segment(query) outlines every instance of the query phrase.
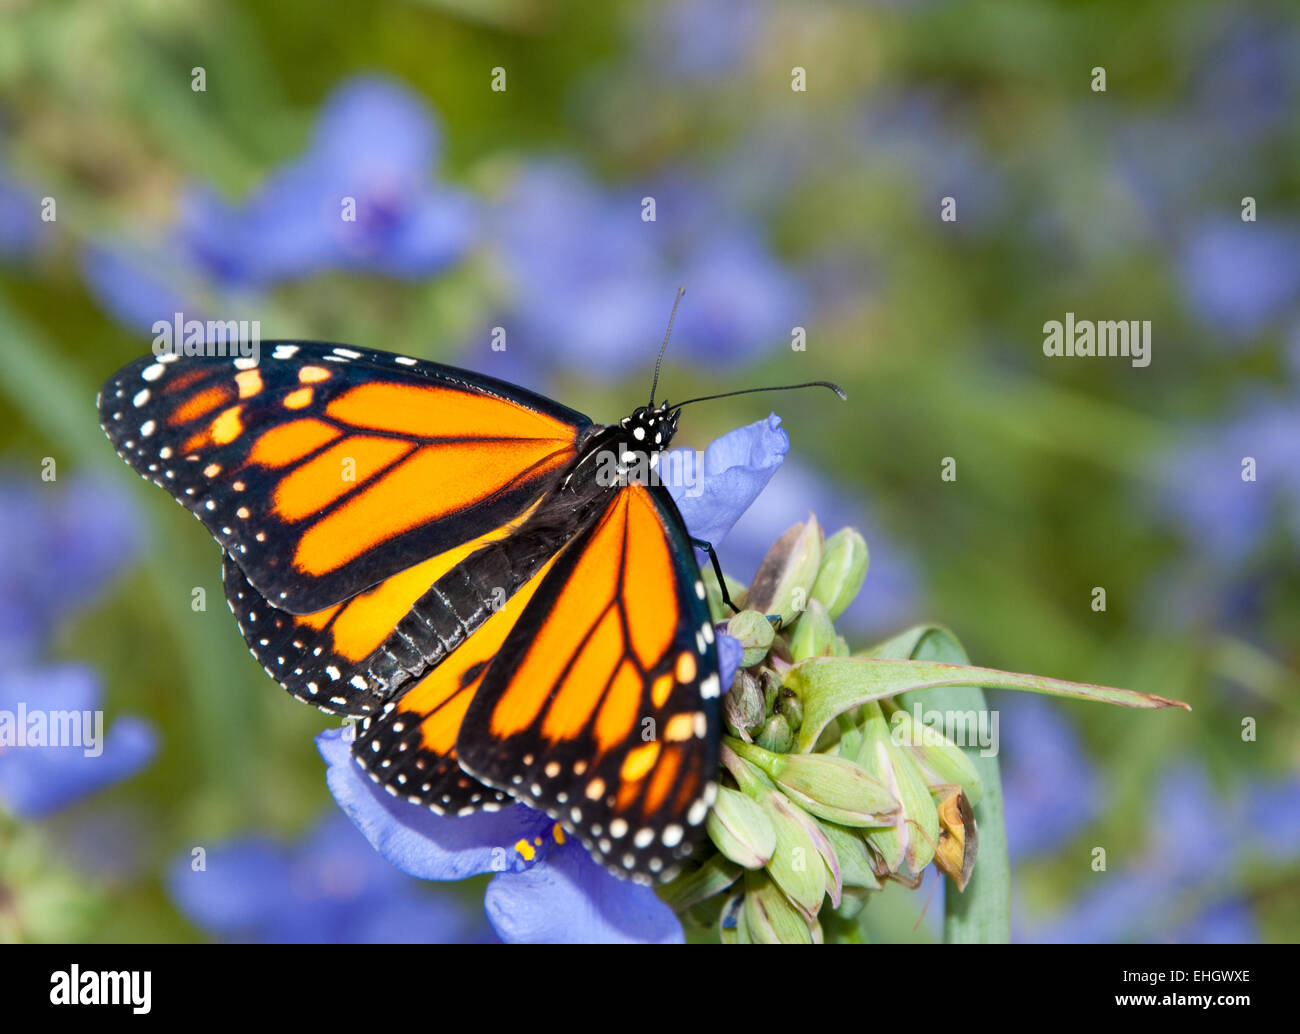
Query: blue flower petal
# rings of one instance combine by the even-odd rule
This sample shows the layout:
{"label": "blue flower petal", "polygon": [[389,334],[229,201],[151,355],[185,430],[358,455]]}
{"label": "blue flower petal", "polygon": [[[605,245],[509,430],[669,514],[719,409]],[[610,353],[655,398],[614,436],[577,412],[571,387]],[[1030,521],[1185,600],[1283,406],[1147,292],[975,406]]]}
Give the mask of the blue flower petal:
{"label": "blue flower petal", "polygon": [[730,687],[743,658],[744,647],[739,640],[725,633],[718,633],[716,646],[722,687]]}
{"label": "blue flower petal", "polygon": [[354,729],[329,729],[316,736],[317,748],[328,766],[327,783],[337,803],[383,857],[409,875],[432,880],[458,880],[478,874],[524,868],[526,864],[512,846],[521,839],[530,840],[550,829],[553,823],[547,816],[519,804],[496,812],[453,817],[438,816],[427,809],[389,794],[372,781],[352,759],[350,750]]}
{"label": "blue flower petal", "polygon": [[573,841],[550,852],[545,861],[522,873],[499,874],[489,886],[484,900],[488,918],[501,938],[508,943],[681,943],[684,939],[679,920],[650,888],[615,877],[597,864]]}
{"label": "blue flower petal", "polygon": [[[156,752],[156,735],[151,725],[139,719],[123,716],[105,732],[97,754],[88,755],[86,746],[10,746],[0,751],[0,801],[23,817],[40,818],[99,790],[128,778],[149,762]],[[0,672],[0,709],[16,715],[21,703],[29,716],[40,710],[48,717],[55,712],[96,712],[100,707],[101,693],[97,675],[91,670],[75,664],[41,669]]]}
{"label": "blue flower petal", "polygon": [[[691,535],[717,546],[733,525],[755,500],[779,467],[789,449],[789,439],[777,415],[773,414],[766,419],[732,431],[712,442],[704,452],[702,470],[696,465],[695,454],[681,450],[681,466],[689,475],[669,482],[668,487]],[[669,456],[660,465],[673,470],[679,464],[675,456]]]}

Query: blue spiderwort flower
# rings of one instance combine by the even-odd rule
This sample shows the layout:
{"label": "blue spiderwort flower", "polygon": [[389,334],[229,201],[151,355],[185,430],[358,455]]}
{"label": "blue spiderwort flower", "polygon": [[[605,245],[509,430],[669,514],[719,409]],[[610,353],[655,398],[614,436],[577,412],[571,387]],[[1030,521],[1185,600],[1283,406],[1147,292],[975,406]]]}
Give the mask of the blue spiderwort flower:
{"label": "blue spiderwort flower", "polygon": [[1064,845],[1075,832],[1095,819],[1101,790],[1097,773],[1065,716],[1051,702],[1024,694],[1002,694],[999,703],[1002,778],[1008,848],[1013,860]]}
{"label": "blue spiderwort flower", "polygon": [[[803,308],[803,291],[796,277],[773,255],[754,228],[738,215],[710,202],[713,195],[681,181],[642,184],[636,189],[607,189],[592,182],[580,169],[562,163],[535,163],[522,167],[494,213],[491,237],[511,302],[498,320],[519,348],[557,365],[580,365],[612,378],[645,363],[649,347],[646,328],[660,328],[676,288],[685,282],[689,293],[678,314],[676,335],[686,342],[684,355],[718,367],[754,358],[777,341],[787,340]],[[655,198],[655,220],[643,219],[645,197]]]}
{"label": "blue spiderwort flower", "polygon": [[[128,716],[118,718],[105,736],[102,712],[102,689],[97,674],[85,666],[67,664],[58,666],[0,669],[0,804],[26,818],[41,818],[133,775],[152,760],[157,747],[155,731],[146,721]],[[49,744],[57,728],[70,731],[75,726],[75,739],[54,745],[31,745],[35,729],[41,729],[42,742]],[[3,730],[12,715],[14,727]]]}
{"label": "blue spiderwort flower", "polygon": [[[382,856],[403,872],[427,880],[459,880],[476,874],[495,873],[484,901],[487,915],[498,935],[506,941],[585,942],[679,942],[684,938],[678,919],[650,888],[614,877],[592,859],[548,817],[523,805],[462,817],[443,817],[387,793],[364,774],[351,758],[352,727],[323,731],[315,741],[327,767],[327,783],[338,804]],[[701,494],[692,500],[691,513],[685,515],[689,532],[699,538],[705,530],[721,539],[737,516],[757,497],[784,457],[788,441],[775,416],[725,435],[706,461]],[[730,684],[741,660],[741,645],[729,636],[717,637],[722,684]],[[681,502],[687,501],[681,486],[670,489]]]}
{"label": "blue spiderwort flower", "polygon": [[12,261],[27,257],[39,246],[44,236],[45,227],[40,218],[40,204],[36,196],[24,186],[9,177],[2,158],[0,158],[0,261]]}
{"label": "blue spiderwort flower", "polygon": [[238,286],[262,286],[327,270],[370,271],[401,278],[427,277],[460,260],[473,240],[476,209],[467,195],[431,181],[439,150],[439,127],[424,100],[396,81],[362,77],[341,85],[324,103],[307,153],[273,173],[250,198],[230,206],[208,189],[194,188],[183,201],[178,240],[216,282]]}
{"label": "blue spiderwort flower", "polygon": [[95,479],[77,479],[66,485],[37,487],[27,481],[0,479],[0,804],[27,818],[44,816],[134,774],[153,757],[156,747],[154,730],[142,720],[123,716],[104,736],[100,683],[94,671],[77,664],[48,665],[41,661],[57,625],[76,607],[92,601],[106,583],[131,560],[137,541],[131,508],[123,495]]}
{"label": "blue spiderwort flower", "polygon": [[1239,218],[1215,217],[1204,220],[1188,237],[1180,259],[1183,288],[1189,307],[1208,326],[1237,340],[1250,338],[1289,312],[1300,297],[1300,228],[1293,223],[1244,222]]}
{"label": "blue spiderwort flower", "polygon": [[300,843],[288,848],[266,837],[247,837],[206,850],[201,868],[189,852],[173,863],[167,881],[172,899],[191,922],[222,941],[268,943],[459,943],[490,938],[486,924],[449,897],[430,893],[381,859],[343,816],[335,814],[325,819]]}
{"label": "blue spiderwort flower", "polygon": [[1151,836],[1137,859],[1108,873],[1096,874],[1097,885],[1061,914],[1021,932],[1024,939],[1065,943],[1122,941],[1212,943],[1255,941],[1259,934],[1247,904],[1232,895],[1215,894],[1215,888],[1231,887],[1230,875],[1242,858],[1260,852],[1283,858],[1294,857],[1297,845],[1275,834],[1286,825],[1284,816],[1300,807],[1300,783],[1260,784],[1248,788],[1244,802],[1216,792],[1203,766],[1185,765],[1168,772],[1159,783],[1151,807]]}

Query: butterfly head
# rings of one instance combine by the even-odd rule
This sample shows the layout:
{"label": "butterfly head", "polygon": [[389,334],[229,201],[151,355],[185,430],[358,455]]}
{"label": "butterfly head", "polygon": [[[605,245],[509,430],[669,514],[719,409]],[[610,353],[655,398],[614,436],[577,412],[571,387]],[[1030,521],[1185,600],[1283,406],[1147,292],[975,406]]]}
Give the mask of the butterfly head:
{"label": "butterfly head", "polygon": [[630,438],[633,448],[651,453],[667,448],[676,432],[679,409],[674,408],[666,401],[656,406],[640,406],[629,416],[622,419],[620,425]]}

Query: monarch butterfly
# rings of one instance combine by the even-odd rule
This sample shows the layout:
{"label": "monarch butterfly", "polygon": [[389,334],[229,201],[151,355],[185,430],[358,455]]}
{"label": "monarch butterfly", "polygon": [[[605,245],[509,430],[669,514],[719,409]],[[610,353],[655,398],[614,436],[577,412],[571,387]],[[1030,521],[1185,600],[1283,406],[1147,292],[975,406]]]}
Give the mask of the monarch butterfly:
{"label": "monarch butterfly", "polygon": [[[613,425],[602,425],[541,395],[484,375],[395,354],[316,342],[265,342],[261,358],[146,357],[123,368],[99,392],[100,424],[123,460],[190,510],[220,542],[227,600],[254,658],[291,694],[332,714],[358,719],[353,757],[384,789],[443,814],[466,814],[521,801],[552,816],[612,872],[643,883],[670,878],[699,839],[716,792],[720,682],[714,630],[690,536],[667,488],[634,472],[653,468],[674,435],[682,404],[654,403],[661,351],[648,403]],[[598,474],[613,456],[618,477]]]}

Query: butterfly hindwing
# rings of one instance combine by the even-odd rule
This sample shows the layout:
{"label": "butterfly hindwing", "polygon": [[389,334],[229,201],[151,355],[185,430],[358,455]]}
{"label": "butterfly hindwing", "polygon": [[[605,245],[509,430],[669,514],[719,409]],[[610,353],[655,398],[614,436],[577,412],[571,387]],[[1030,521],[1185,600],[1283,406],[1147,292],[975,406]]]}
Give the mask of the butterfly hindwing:
{"label": "butterfly hindwing", "polygon": [[361,767],[389,791],[443,814],[464,814],[479,810],[492,810],[511,800],[510,794],[483,785],[459,767],[456,746],[462,721],[494,657],[557,559],[553,557],[443,661],[385,705],[381,714],[360,721],[352,751]]}
{"label": "butterfly hindwing", "polygon": [[311,342],[266,342],[260,359],[148,358],[126,366],[105,385],[99,397],[100,420],[117,451],[138,472],[166,489],[206,525],[260,595],[282,610],[305,616],[324,610],[422,561],[456,547],[514,518],[556,481],[574,457],[577,439],[590,424],[588,418],[524,389],[449,367],[391,354]]}
{"label": "butterfly hindwing", "polygon": [[[500,542],[523,523],[526,515],[461,545],[397,573],[346,600],[310,614],[295,615],[274,606],[254,588],[232,557],[224,557],[223,578],[228,602],[253,656],[288,693],[329,713],[357,716],[374,713],[390,696],[395,682],[408,680],[410,672],[418,673],[455,647],[449,636],[434,638],[423,654],[419,648],[434,634],[419,624],[424,613],[441,604],[441,596],[430,589],[454,567],[489,543]],[[483,601],[460,601],[461,611],[445,623],[465,634],[473,631],[472,613]]]}
{"label": "butterfly hindwing", "polygon": [[456,746],[462,766],[482,782],[497,787],[559,820],[612,872],[646,882],[667,878],[698,840],[716,791],[720,681],[713,631],[697,567],[679,515],[666,490],[633,484],[615,492],[601,515],[566,548],[540,582],[486,670],[462,720]]}

